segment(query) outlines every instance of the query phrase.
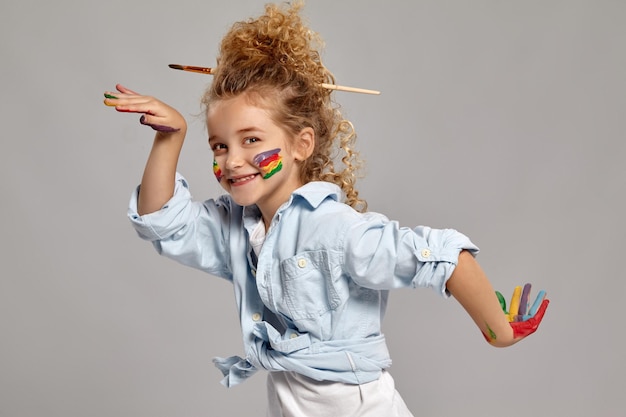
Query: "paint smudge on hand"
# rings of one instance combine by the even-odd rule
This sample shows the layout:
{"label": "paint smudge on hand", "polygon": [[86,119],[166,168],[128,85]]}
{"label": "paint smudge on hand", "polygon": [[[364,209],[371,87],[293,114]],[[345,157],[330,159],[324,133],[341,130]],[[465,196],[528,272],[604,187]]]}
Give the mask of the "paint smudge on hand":
{"label": "paint smudge on hand", "polygon": [[145,115],[142,115],[140,119],[140,123],[143,125],[149,126],[154,130],[159,132],[170,133],[176,132],[180,130],[179,128],[174,128],[169,126],[154,124],[147,123],[145,120]]}
{"label": "paint smudge on hand", "polygon": [[497,337],[496,333],[492,330],[488,324],[489,323],[485,323],[487,329],[489,334],[488,335],[484,333],[483,334],[483,335],[488,343],[493,343],[497,338]]}
{"label": "paint smudge on hand", "polygon": [[258,154],[254,157],[253,162],[258,166],[262,173],[263,179],[267,179],[282,169],[282,158],[279,153],[280,149],[275,149],[264,152]]}

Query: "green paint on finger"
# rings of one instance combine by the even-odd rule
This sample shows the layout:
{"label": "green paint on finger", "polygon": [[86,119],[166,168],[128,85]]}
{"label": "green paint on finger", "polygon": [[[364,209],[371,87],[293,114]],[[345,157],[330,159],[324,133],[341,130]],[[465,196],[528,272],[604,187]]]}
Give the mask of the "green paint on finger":
{"label": "green paint on finger", "polygon": [[498,291],[496,291],[496,295],[497,297],[504,314],[508,314],[508,312],[506,309],[506,301],[503,295]]}
{"label": "green paint on finger", "polygon": [[115,96],[110,94],[105,93],[105,95],[104,93],[105,98],[113,99],[117,99],[119,98]]}

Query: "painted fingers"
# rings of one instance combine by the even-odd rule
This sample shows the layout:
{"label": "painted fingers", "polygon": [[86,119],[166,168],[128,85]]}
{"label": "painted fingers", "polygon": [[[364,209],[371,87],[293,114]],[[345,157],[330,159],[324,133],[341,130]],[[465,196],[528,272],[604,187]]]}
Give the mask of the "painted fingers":
{"label": "painted fingers", "polygon": [[496,291],[496,296],[497,296],[504,313],[510,322],[517,322],[527,320],[535,315],[546,295],[545,291],[541,290],[538,294],[532,306],[529,309],[529,299],[531,288],[531,284],[527,283],[524,287],[518,286],[514,289],[510,304],[510,310],[507,311],[505,298],[500,292]]}
{"label": "painted fingers", "polygon": [[521,339],[535,332],[539,326],[542,320],[549,303],[544,290],[539,291],[535,300],[531,307],[529,303],[531,284],[527,283],[524,287],[517,286],[512,295],[509,312],[506,308],[506,303],[501,293],[497,292],[496,293],[504,313],[507,317],[513,331],[515,339]]}
{"label": "painted fingers", "polygon": [[182,130],[186,130],[186,122],[180,113],[168,105],[153,97],[141,95],[117,83],[115,92],[104,92],[104,104],[108,106],[113,107],[119,112],[124,112],[137,113],[141,114],[140,123],[150,127],[156,131],[164,133],[174,133]]}

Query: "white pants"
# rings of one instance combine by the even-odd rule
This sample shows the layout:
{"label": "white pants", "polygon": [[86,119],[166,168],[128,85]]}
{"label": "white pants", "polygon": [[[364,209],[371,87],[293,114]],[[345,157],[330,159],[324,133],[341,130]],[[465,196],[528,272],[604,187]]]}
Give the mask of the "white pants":
{"label": "white pants", "polygon": [[293,372],[270,372],[267,379],[268,407],[266,417],[413,417],[399,394],[395,389],[394,380],[388,372],[383,371],[379,379],[362,385],[355,385],[326,381],[317,381]]}

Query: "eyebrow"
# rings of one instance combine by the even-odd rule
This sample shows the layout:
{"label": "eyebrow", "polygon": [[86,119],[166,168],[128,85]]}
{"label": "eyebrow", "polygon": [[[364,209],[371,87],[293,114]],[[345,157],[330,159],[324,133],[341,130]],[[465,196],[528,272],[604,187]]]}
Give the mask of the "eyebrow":
{"label": "eyebrow", "polygon": [[[254,132],[265,133],[265,131],[259,127],[253,126],[252,126],[240,129],[235,132],[237,134],[243,134],[251,132]],[[217,135],[212,135],[214,136],[209,136],[209,142],[217,140],[219,140],[219,136]]]}
{"label": "eyebrow", "polygon": [[264,133],[264,130],[260,128],[255,126],[250,126],[252,127],[243,128],[238,130],[237,133],[243,133],[252,132],[256,131]]}

